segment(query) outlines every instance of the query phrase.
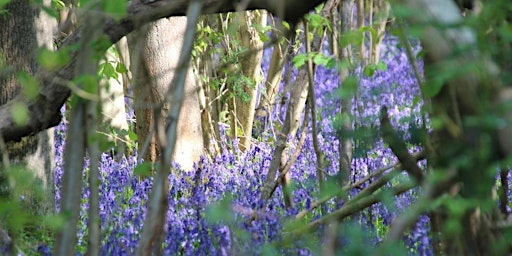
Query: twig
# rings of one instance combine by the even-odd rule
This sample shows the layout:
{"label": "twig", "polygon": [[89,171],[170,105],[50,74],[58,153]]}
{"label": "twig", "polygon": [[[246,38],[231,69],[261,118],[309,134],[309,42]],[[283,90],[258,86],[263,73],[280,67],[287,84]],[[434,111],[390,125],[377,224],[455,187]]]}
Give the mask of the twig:
{"label": "twig", "polygon": [[[379,175],[392,168],[401,168],[401,163],[395,163],[384,167],[373,173],[360,180],[353,184],[345,186],[331,194],[327,195],[320,199],[312,203],[309,209],[305,209],[298,213],[295,218],[299,219],[303,218],[306,214],[310,212],[322,204],[326,202],[334,197],[338,196],[353,188],[360,186],[372,178]],[[416,161],[423,160],[425,156],[423,150],[422,152],[418,152],[412,155],[415,157]],[[394,170],[387,174],[386,175],[392,176],[398,174],[400,172],[398,170]],[[380,183],[381,178],[372,184]],[[391,174],[395,172],[396,174]]]}
{"label": "twig", "polygon": [[388,233],[385,240],[385,243],[391,243],[400,238],[405,230],[415,223],[418,217],[429,208],[433,200],[444,193],[455,181],[457,172],[456,169],[449,169],[445,176],[440,178],[440,180],[430,180],[426,185],[425,192],[417,201],[414,205],[410,207],[408,211],[396,219],[394,220]]}
{"label": "twig", "polygon": [[293,231],[291,238],[294,238],[303,234],[311,232],[317,229],[321,225],[329,223],[333,221],[339,221],[346,217],[351,215],[364,209],[376,203],[381,202],[383,196],[387,195],[389,190],[391,190],[392,195],[396,196],[406,192],[416,186],[415,183],[407,182],[393,187],[388,190],[380,192],[364,198],[355,202],[348,203],[344,205],[339,209],[325,216],[310,223],[304,227],[298,229]]}
{"label": "twig", "polygon": [[[324,168],[323,155],[320,151],[318,140],[318,136],[316,103],[314,87],[314,81],[315,67],[311,58],[308,58],[307,62],[308,82],[309,80],[308,91],[308,103],[309,109],[311,113],[312,125],[312,130],[311,132],[313,140],[313,146],[316,157],[316,170],[320,192],[322,195],[325,191],[325,186],[324,175],[322,169]],[[309,39],[309,25],[306,19],[303,17],[303,22],[305,29],[305,40],[306,52],[307,54],[311,53],[311,43]],[[325,213],[327,209],[324,207],[320,210]],[[323,37],[325,38],[325,31],[324,29]]]}

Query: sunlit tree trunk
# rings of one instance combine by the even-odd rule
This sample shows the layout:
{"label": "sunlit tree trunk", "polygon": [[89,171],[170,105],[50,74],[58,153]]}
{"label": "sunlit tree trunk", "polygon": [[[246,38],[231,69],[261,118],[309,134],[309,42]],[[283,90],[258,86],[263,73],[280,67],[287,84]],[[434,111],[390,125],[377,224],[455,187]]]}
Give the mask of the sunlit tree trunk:
{"label": "sunlit tree trunk", "polygon": [[[105,138],[114,143],[116,153],[119,157],[124,154],[126,150],[127,137],[123,135],[123,130],[127,131],[129,127],[126,117],[124,86],[126,79],[124,79],[125,75],[115,71],[115,69],[121,61],[118,53],[112,48],[106,51],[103,65],[109,68],[104,68],[104,75],[100,85],[101,105],[102,116],[104,121],[100,127],[100,132]],[[113,70],[105,70],[111,68]]]}
{"label": "sunlit tree trunk", "polygon": [[[365,26],[365,0],[354,0],[356,1],[357,21],[357,27],[361,27]],[[359,46],[359,57],[362,63],[360,64],[365,65],[366,61],[366,55],[365,57],[366,52],[365,39],[365,35],[363,32],[362,36],[362,40]]]}
{"label": "sunlit tree trunk", "polygon": [[[136,131],[138,139],[138,151],[147,162],[155,162],[161,153],[154,129],[154,111],[161,111],[154,106],[163,103],[163,110],[169,110],[171,106],[165,96],[174,75],[183,39],[183,35],[186,23],[186,17],[171,17],[173,18],[162,19],[150,24],[146,25],[128,37],[129,41],[133,82],[134,107],[136,118]],[[198,161],[203,152],[203,141],[201,127],[201,119],[196,84],[190,69],[187,78],[185,96],[182,111],[178,125],[178,138],[173,158],[183,169],[188,170],[192,169],[194,161]],[[161,120],[161,125],[165,128],[165,115]]]}
{"label": "sunlit tree trunk", "polygon": [[[243,151],[250,148],[252,135],[252,130],[254,118],[256,102],[257,85],[259,80],[261,80],[261,65],[263,50],[263,43],[260,38],[257,25],[264,26],[266,23],[267,16],[265,11],[259,10],[255,11],[248,11],[235,13],[232,22],[239,24],[237,31],[237,36],[231,40],[233,49],[232,50],[242,49],[243,53],[241,54],[240,65],[242,75],[249,79],[248,83],[242,83],[241,85],[231,84],[234,96],[231,110],[234,114],[231,123],[231,135],[235,138],[239,138],[239,148]],[[242,88],[233,88],[240,86]]]}
{"label": "sunlit tree trunk", "polygon": [[[272,112],[276,99],[282,79],[282,74],[287,52],[288,46],[289,44],[286,38],[282,37],[274,45],[267,75],[265,82],[265,87],[261,94],[260,101],[257,108],[257,116],[261,118],[265,118]],[[274,29],[277,36],[281,36],[282,32],[276,30],[280,27],[273,24]]]}
{"label": "sunlit tree trunk", "polygon": [[385,36],[385,31],[387,22],[389,15],[390,10],[390,6],[387,0],[374,0],[373,4],[374,8],[373,10],[375,14],[373,17],[373,23],[371,24],[375,31],[375,39],[372,35],[371,41],[371,45],[372,49],[369,54],[370,54],[370,62],[375,64],[379,62],[380,58],[380,47]]}
{"label": "sunlit tree trunk", "polygon": [[[33,75],[40,69],[36,59],[38,51],[38,47],[53,48],[53,33],[56,28],[56,22],[40,9],[29,1],[22,0],[11,2],[4,7],[5,14],[0,16],[0,53],[3,64],[14,71],[2,77],[0,81],[0,105],[4,104],[23,91],[16,74],[21,70],[29,75]],[[41,197],[45,200],[41,202],[35,201],[31,202],[36,214],[45,214],[53,212],[55,195],[54,187],[53,158],[53,128],[25,138],[18,142],[10,142],[0,148],[1,155],[0,162],[0,170],[2,179],[0,183],[3,199],[9,195],[9,186],[6,182],[5,172],[8,165],[19,164],[25,165],[32,170],[39,183],[44,189],[45,195]],[[27,191],[27,199],[36,198]],[[50,1],[46,0],[41,2],[49,7]],[[5,223],[1,223],[0,227],[4,228]]]}

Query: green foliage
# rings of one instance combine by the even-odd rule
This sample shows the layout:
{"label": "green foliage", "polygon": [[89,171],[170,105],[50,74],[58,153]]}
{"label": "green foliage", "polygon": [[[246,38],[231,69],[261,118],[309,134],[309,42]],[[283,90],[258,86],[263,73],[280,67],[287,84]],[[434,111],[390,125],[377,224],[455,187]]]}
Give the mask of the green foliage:
{"label": "green foliage", "polygon": [[14,238],[19,248],[23,249],[27,249],[28,252],[37,250],[33,246],[43,242],[50,245],[53,242],[52,233],[56,229],[63,223],[61,219],[48,213],[49,209],[47,207],[53,208],[53,205],[46,205],[47,199],[45,190],[42,186],[42,181],[33,175],[33,171],[22,165],[14,165],[9,167],[1,169],[2,173],[0,184],[0,189],[2,192],[0,198],[0,219],[1,225],[4,230],[8,230],[10,235]]}
{"label": "green foliage", "polygon": [[38,95],[40,88],[38,83],[34,77],[26,72],[22,71],[21,71],[17,74],[17,78],[22,88],[23,94],[29,99],[33,99]]}
{"label": "green foliage", "polygon": [[359,86],[359,79],[355,76],[348,76],[343,82],[340,88],[336,90],[336,96],[342,99],[350,99],[354,93],[356,93]]}
{"label": "green foliage", "polygon": [[311,52],[309,53],[301,53],[294,56],[292,60],[294,67],[298,69],[305,65],[309,59],[312,59],[315,65],[321,66],[325,66],[326,68],[331,69],[335,67],[336,65],[336,61],[332,56],[328,56],[323,53],[315,52]]}
{"label": "green foliage", "polygon": [[363,43],[364,34],[363,31],[359,30],[350,30],[352,31],[347,31],[341,36],[340,45],[341,48],[347,47],[349,45],[359,45]]}
{"label": "green foliage", "polygon": [[232,195],[228,194],[221,200],[213,204],[208,206],[206,210],[206,218],[209,223],[214,224],[221,223],[226,224],[230,226],[236,224],[235,219],[234,213],[231,209],[232,201]]}
{"label": "green foliage", "polygon": [[152,173],[153,168],[153,164],[149,162],[144,162],[137,164],[137,165],[134,169],[134,173],[136,176],[143,177],[150,177]]}
{"label": "green foliage", "polygon": [[378,64],[371,63],[367,64],[363,69],[363,73],[369,77],[372,77],[375,73],[377,71],[383,71],[387,70],[387,66],[382,60],[377,63]]}
{"label": "green foliage", "polygon": [[29,111],[25,103],[17,101],[12,106],[10,110],[14,121],[17,125],[22,126],[26,124],[27,124],[29,117]]}
{"label": "green foliage", "polygon": [[112,16],[114,19],[119,20],[125,17],[127,13],[127,7],[126,9],[127,1],[125,0],[109,0],[107,1],[101,1],[103,5],[103,11]]}
{"label": "green foliage", "polygon": [[42,48],[39,52],[37,57],[38,61],[38,62],[41,66],[49,71],[55,71],[61,68],[67,64],[71,60],[70,53],[68,49],[61,49],[57,51],[52,51],[45,48]]}

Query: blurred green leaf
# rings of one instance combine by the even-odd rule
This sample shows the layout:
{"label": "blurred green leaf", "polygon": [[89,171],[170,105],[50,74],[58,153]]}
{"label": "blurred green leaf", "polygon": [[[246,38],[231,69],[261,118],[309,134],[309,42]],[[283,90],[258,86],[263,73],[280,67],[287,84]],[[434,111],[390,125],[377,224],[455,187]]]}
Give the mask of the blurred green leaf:
{"label": "blurred green leaf", "polygon": [[235,223],[235,217],[232,210],[232,195],[228,194],[221,200],[213,204],[208,206],[206,210],[206,218],[210,223],[215,224],[220,223],[229,225]]}
{"label": "blurred green leaf", "polygon": [[52,51],[45,48],[42,48],[39,52],[38,56],[37,58],[40,65],[44,68],[50,71],[54,71],[57,70],[67,64],[71,59],[71,58],[68,51],[64,50]]}
{"label": "blurred green leaf", "polygon": [[29,118],[28,109],[26,105],[22,102],[16,102],[12,105],[11,110],[11,114],[15,123],[20,126],[22,126],[28,123]]}
{"label": "blurred green leaf", "polygon": [[106,1],[102,1],[103,5],[103,11],[111,15],[114,19],[119,20],[124,17],[125,17],[127,13],[127,9],[126,0],[110,0]]}
{"label": "blurred green leaf", "polygon": [[361,31],[357,30],[353,30],[346,32],[342,35],[340,43],[342,48],[346,47],[349,45],[360,45],[363,41],[363,34]]}
{"label": "blurred green leaf", "polygon": [[308,58],[307,54],[303,53],[299,54],[297,54],[292,60],[292,62],[295,68],[299,69],[301,67],[307,62]]}
{"label": "blurred green leaf", "polygon": [[137,164],[134,168],[134,173],[136,176],[143,177],[147,177],[151,176],[152,172],[153,164],[148,162],[144,162]]}
{"label": "blurred green leaf", "polygon": [[31,75],[23,71],[22,71],[17,74],[18,81],[19,81],[21,86],[22,86],[23,93],[26,97],[30,99],[34,99],[39,93],[40,89],[39,85],[35,78]]}

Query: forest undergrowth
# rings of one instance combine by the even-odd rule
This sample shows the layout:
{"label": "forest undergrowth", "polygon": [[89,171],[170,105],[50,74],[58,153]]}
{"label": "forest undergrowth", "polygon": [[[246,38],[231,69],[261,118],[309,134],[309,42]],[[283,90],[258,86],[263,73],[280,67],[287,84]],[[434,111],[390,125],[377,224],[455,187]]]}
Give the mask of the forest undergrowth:
{"label": "forest undergrowth", "polygon": [[[284,118],[285,106],[279,106],[270,116],[254,136],[257,141],[249,150],[242,152],[237,150],[236,141],[232,141],[224,135],[222,153],[210,159],[203,157],[192,172],[180,172],[179,167],[169,176],[170,190],[168,195],[169,209],[167,213],[166,238],[162,246],[164,255],[320,255],[325,229],[321,228],[297,238],[289,239],[292,230],[321,217],[320,209],[312,210],[300,220],[296,220],[297,213],[308,208],[320,197],[316,169],[316,159],[310,127],[303,148],[291,170],[294,209],[285,209],[281,188],[277,189],[264,211],[259,211],[255,220],[253,210],[261,206],[260,193],[271,161],[275,131]],[[405,51],[399,47],[398,40],[391,37],[385,40],[382,46],[382,60],[387,66],[386,70],[376,71],[372,77],[365,76],[363,70],[355,70],[360,83],[353,101],[354,141],[351,181],[354,182],[398,161],[379,135],[379,112],[382,106],[387,106],[392,124],[408,144],[410,152],[418,152],[420,148],[415,138],[415,131],[424,125],[421,111],[422,105],[419,86]],[[141,232],[153,178],[140,178],[137,174],[139,164],[136,152],[131,156],[116,160],[108,153],[102,155],[100,170],[101,184],[100,210],[102,235],[101,255],[134,255]],[[339,250],[340,255],[371,255],[375,246],[381,242],[394,218],[413,203],[421,191],[414,189],[397,196],[384,197],[383,201],[346,218],[340,223]],[[319,124],[318,136],[326,167],[324,171],[329,180],[334,179],[339,168],[338,131],[337,122],[340,105],[339,81],[337,70],[318,67],[315,76],[315,90]],[[432,240],[428,215],[423,215],[409,232],[403,236],[402,252],[407,255],[432,255]],[[80,220],[78,251],[84,254],[87,244],[87,226],[88,190],[86,180],[88,170],[87,163],[84,167],[84,184],[86,188],[82,196],[82,216]],[[59,192],[63,164],[63,147],[66,125],[65,119],[56,129],[56,187]],[[350,190],[349,197],[353,197],[379,177],[378,175]],[[335,198],[326,202],[327,213],[339,208],[344,202]],[[263,71],[268,70],[270,49],[265,52]],[[57,191],[56,201],[58,210],[60,195]],[[40,246],[40,252],[48,251],[46,246]],[[298,141],[298,137],[290,140],[293,146]],[[133,109],[128,116],[133,121]],[[392,181],[384,187],[393,186]],[[415,53],[421,50],[416,46]],[[394,169],[390,168],[381,175]]]}

